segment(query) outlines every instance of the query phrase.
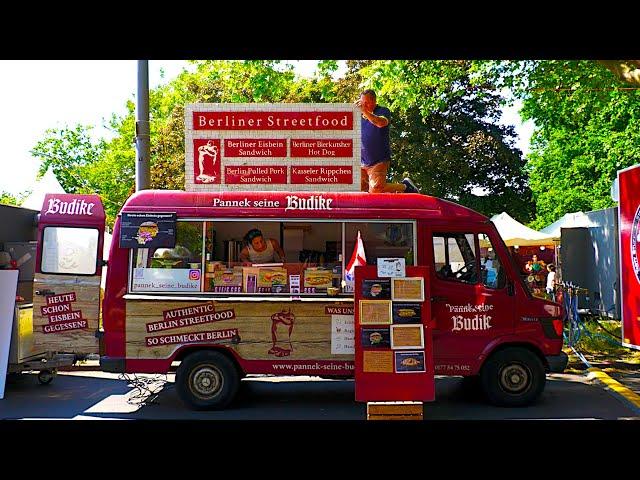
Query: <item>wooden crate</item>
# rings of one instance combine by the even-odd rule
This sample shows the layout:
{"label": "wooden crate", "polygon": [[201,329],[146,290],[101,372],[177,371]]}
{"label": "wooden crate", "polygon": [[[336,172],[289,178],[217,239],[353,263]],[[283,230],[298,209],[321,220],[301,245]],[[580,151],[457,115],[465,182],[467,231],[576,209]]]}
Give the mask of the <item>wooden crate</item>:
{"label": "wooden crate", "polygon": [[367,402],[367,420],[423,420],[423,402],[397,401],[399,402]]}

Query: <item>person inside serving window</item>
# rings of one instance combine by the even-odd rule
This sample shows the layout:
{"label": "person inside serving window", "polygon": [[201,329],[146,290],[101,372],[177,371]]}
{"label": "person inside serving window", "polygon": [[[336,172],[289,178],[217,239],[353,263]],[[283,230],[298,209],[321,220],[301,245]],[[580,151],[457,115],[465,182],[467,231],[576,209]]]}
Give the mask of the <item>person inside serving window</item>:
{"label": "person inside serving window", "polygon": [[246,233],[244,239],[247,245],[240,251],[240,261],[247,263],[276,263],[283,262],[285,258],[285,254],[278,241],[272,238],[265,239],[262,233],[259,229],[253,229]]}

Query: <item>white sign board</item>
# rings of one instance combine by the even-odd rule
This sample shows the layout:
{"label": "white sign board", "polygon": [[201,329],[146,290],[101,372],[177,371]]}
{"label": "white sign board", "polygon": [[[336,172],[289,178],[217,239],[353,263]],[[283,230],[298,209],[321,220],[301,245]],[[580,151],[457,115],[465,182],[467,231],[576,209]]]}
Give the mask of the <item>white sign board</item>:
{"label": "white sign board", "polygon": [[354,315],[332,315],[332,331],[331,354],[355,354],[354,345],[355,332],[354,323]]}
{"label": "white sign board", "polygon": [[19,270],[0,270],[0,399],[4,399],[4,393],[8,364],[15,308],[15,300]]}
{"label": "white sign board", "polygon": [[197,269],[180,269],[158,268],[134,268],[132,282],[132,291],[144,292],[155,291],[169,291],[173,292],[178,291],[200,291],[201,275],[201,270]]}
{"label": "white sign board", "polygon": [[377,258],[377,277],[406,277],[405,259],[403,258]]}

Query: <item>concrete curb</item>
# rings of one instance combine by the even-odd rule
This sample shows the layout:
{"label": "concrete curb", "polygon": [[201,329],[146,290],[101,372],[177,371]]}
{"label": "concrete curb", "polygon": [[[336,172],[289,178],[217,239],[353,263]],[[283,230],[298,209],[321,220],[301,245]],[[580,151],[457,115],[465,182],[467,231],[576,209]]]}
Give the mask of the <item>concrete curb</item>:
{"label": "concrete curb", "polygon": [[633,410],[640,417],[640,395],[637,394],[630,389],[611,377],[600,369],[595,367],[588,368],[587,379],[594,380],[603,385],[606,390],[610,392]]}

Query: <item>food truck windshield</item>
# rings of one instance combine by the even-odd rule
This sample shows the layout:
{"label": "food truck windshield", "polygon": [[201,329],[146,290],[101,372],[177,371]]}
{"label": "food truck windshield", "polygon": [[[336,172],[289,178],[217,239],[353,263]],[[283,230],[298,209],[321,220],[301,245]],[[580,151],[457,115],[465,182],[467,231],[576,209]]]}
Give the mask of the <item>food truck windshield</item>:
{"label": "food truck windshield", "polygon": [[379,257],[404,258],[407,265],[414,265],[416,244],[415,222],[410,220],[334,220],[320,219],[188,218],[178,216],[176,224],[175,246],[156,248],[132,248],[130,253],[129,292],[138,294],[147,292],[166,293],[184,292],[233,295],[274,295],[353,296],[353,285],[346,281],[344,272],[355,247],[359,231],[363,242],[367,263],[375,265]]}

